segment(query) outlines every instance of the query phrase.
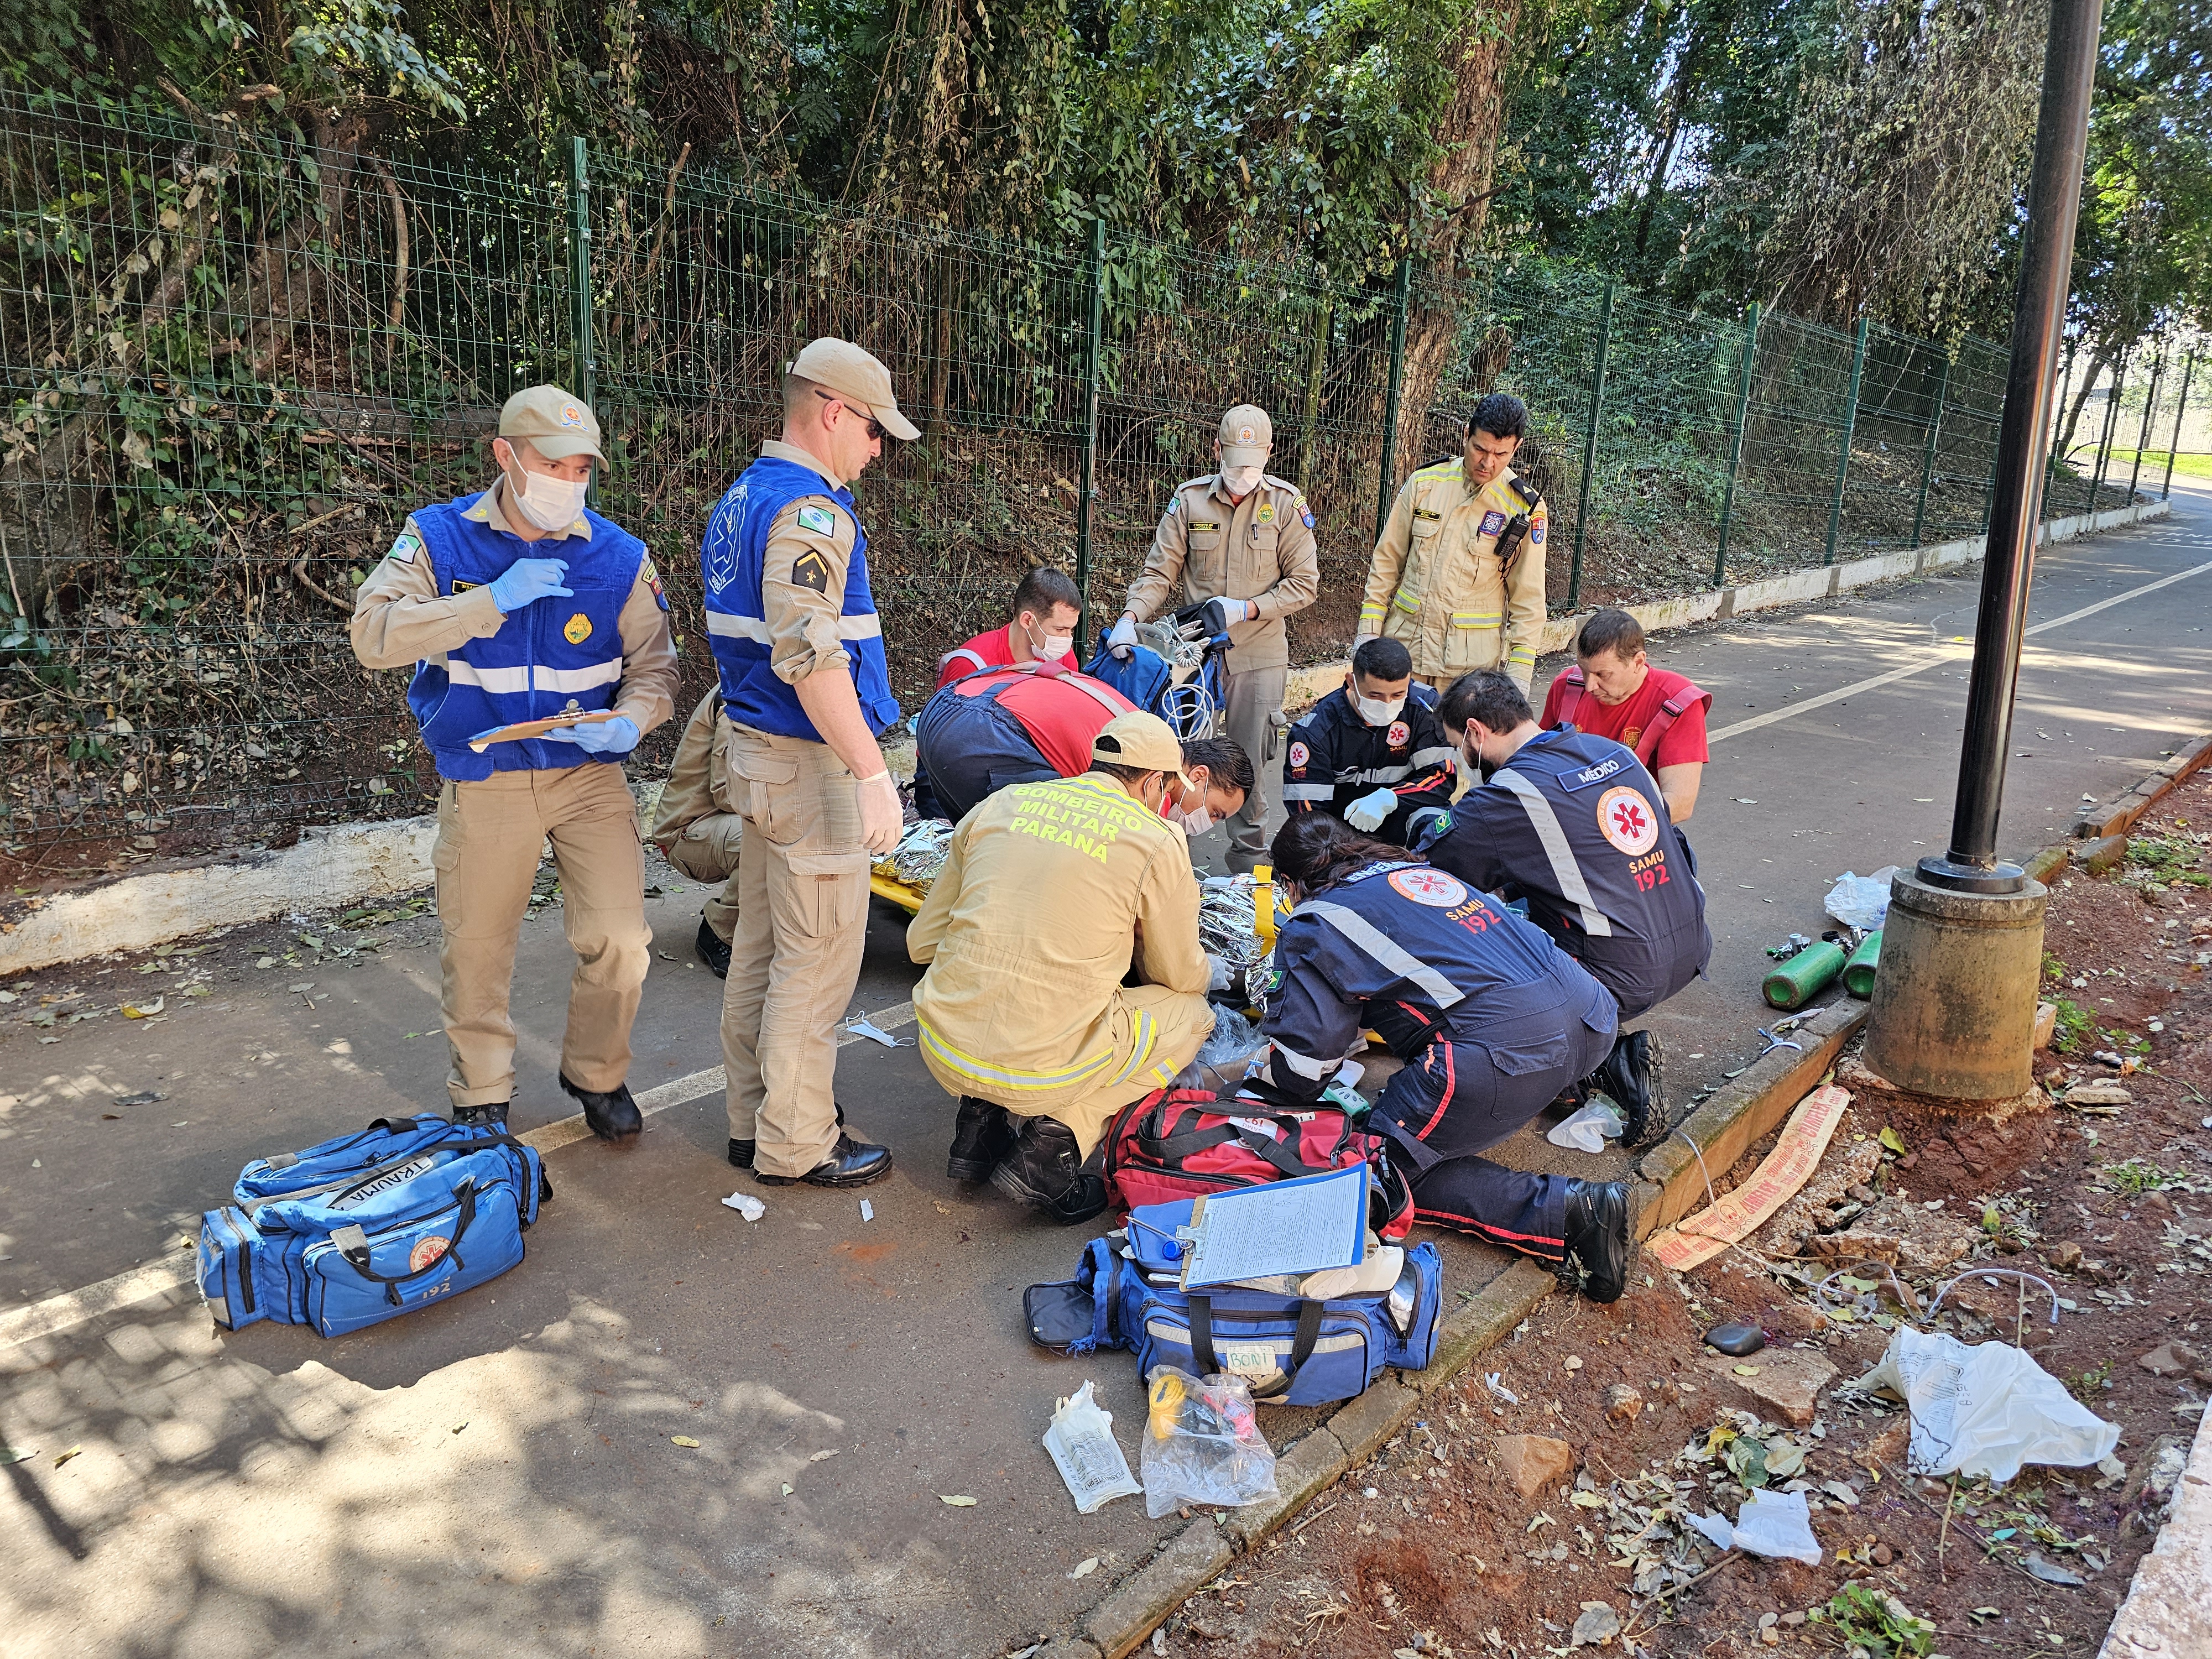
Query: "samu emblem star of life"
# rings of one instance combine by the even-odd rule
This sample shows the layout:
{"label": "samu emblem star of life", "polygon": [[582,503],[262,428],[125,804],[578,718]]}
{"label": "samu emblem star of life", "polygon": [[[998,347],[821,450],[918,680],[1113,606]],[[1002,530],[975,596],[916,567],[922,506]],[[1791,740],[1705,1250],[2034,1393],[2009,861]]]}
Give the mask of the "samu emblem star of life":
{"label": "samu emblem star of life", "polygon": [[1606,791],[1596,803],[1596,817],[1601,831],[1613,848],[1632,857],[1650,851],[1659,837],[1656,814],[1643,794],[1632,787],[1619,786]]}

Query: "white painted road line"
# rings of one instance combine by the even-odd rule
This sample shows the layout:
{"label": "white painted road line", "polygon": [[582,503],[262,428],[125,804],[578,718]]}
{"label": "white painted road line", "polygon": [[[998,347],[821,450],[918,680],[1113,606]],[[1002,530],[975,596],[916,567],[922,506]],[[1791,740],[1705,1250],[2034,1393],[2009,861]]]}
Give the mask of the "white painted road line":
{"label": "white painted road line", "polygon": [[[122,1307],[196,1285],[197,1252],[179,1252],[179,1259],[143,1264],[95,1284],[0,1314],[0,1350],[71,1328]],[[726,1069],[717,1066],[665,1084],[635,1097],[642,1115],[649,1115],[725,1089]],[[527,1132],[516,1139],[545,1154],[591,1136],[580,1113]],[[866,1017],[876,1026],[890,1031],[915,1019],[911,1001]],[[839,1029],[838,1047],[863,1040],[859,1033]]]}
{"label": "white painted road line", "polygon": [[[1790,719],[1798,714],[1917,674],[1933,666],[1971,658],[1971,647],[1957,646],[1938,648],[1919,661],[1731,725],[1708,734],[1708,744],[1716,743]],[[2212,570],[2211,562],[2167,576],[2028,628],[2025,637],[2033,637]]]}

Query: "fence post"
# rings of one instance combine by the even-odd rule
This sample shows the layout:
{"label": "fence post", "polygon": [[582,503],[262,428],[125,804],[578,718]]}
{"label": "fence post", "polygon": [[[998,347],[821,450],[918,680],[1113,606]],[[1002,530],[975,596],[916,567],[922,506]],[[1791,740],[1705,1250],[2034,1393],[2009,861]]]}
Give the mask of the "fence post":
{"label": "fence post", "polygon": [[[572,136],[569,192],[571,216],[572,380],[576,396],[597,416],[595,392],[596,368],[593,336],[590,214],[586,143],[583,136]],[[600,469],[592,468],[587,495],[592,506],[598,507]]]}
{"label": "fence post", "polygon": [[2112,386],[2109,394],[2097,461],[2093,475],[2088,506],[2093,528],[2099,495],[2105,480],[2127,368],[2126,357],[2124,354],[2115,365]]}
{"label": "fence post", "polygon": [[1936,405],[1925,442],[1923,467],[1913,525],[1909,545],[1916,549],[1920,546],[1926,508],[1938,445],[1950,363],[1948,356],[1942,360],[1937,383]]}
{"label": "fence post", "polygon": [[1103,216],[1093,219],[1090,254],[1090,304],[1085,357],[1084,432],[1080,459],[1076,532],[1076,582],[1082,599],[1078,639],[1088,638],[1092,527],[1097,495],[1096,467],[1101,378],[1105,227]]}
{"label": "fence post", "polygon": [[1724,586],[1727,553],[1732,520],[1733,504],[1745,443],[1748,410],[1753,383],[1753,372],[1760,307],[1755,300],[1748,305],[1738,398],[1731,440],[1712,583],[1716,589]]}
{"label": "fence post", "polygon": [[1392,325],[1389,374],[1386,392],[1376,519],[1373,540],[1380,542],[1395,495],[1395,460],[1409,301],[1411,274],[1411,258],[1401,258],[1396,273]]}
{"label": "fence post", "polygon": [[1590,501],[1606,383],[1611,325],[1618,283],[1609,279],[1604,286],[1588,418],[1584,459],[1580,483],[1570,581],[1565,605],[1570,613],[1578,607]]}
{"label": "fence post", "polygon": [[2185,361],[2185,370],[2172,440],[2169,448],[2169,457],[2160,500],[2170,500],[2171,483],[2185,416],[2187,400],[2191,388],[2197,353],[2193,350]]}
{"label": "fence post", "polygon": [[1869,319],[1863,315],[1855,330],[1854,353],[1841,434],[1834,495],[1824,551],[1823,566],[1833,564],[1842,513],[1869,333]]}
{"label": "fence post", "polygon": [[2154,361],[2154,368],[2135,452],[2127,496],[2124,505],[2132,507],[2135,491],[2140,477],[2143,449],[2148,441],[2157,395],[2163,372],[2163,345],[2162,342]]}

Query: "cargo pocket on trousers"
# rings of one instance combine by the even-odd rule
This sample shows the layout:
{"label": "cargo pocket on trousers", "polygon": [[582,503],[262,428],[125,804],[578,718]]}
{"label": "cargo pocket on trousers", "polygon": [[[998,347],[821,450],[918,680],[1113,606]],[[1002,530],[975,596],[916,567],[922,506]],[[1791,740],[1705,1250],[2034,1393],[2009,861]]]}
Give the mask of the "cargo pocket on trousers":
{"label": "cargo pocket on trousers", "polygon": [[805,938],[829,940],[864,922],[868,894],[869,854],[864,850],[849,853],[792,854],[785,859],[788,878],[773,886],[770,898],[781,921]]}
{"label": "cargo pocket on trousers", "polygon": [[1522,1041],[1484,1045],[1496,1071],[1506,1076],[1522,1076],[1563,1067],[1569,1058],[1568,1042],[1564,1034]]}
{"label": "cargo pocket on trousers", "polygon": [[733,741],[726,751],[732,794],[737,798],[740,817],[758,827],[769,841],[785,846],[799,840],[807,828],[795,787],[799,770],[795,758],[769,750],[744,747]]}

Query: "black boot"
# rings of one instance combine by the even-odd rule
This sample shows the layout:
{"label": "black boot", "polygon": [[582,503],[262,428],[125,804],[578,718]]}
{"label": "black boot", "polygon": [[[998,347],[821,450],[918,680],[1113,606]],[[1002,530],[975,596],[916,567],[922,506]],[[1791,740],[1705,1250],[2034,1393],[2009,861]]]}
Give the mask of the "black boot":
{"label": "black boot", "polygon": [[1667,1113],[1659,1085],[1656,1042],[1647,1030],[1620,1033],[1605,1060],[1585,1082],[1585,1088],[1601,1091],[1621,1108],[1624,1118],[1622,1145],[1626,1151],[1643,1150],[1667,1132]]}
{"label": "black boot", "polygon": [[601,1139],[620,1144],[634,1139],[641,1132],[642,1116],[625,1084],[618,1084],[613,1091],[600,1091],[583,1090],[561,1074],[560,1087],[580,1104],[589,1128]]}
{"label": "black boot", "polygon": [[1024,1205],[1056,1213],[1060,1206],[1079,1207],[1088,1196],[1080,1191],[1084,1184],[1084,1160],[1074,1133],[1063,1123],[1047,1116],[1029,1116],[1020,1121],[1012,1150],[999,1162],[989,1176],[993,1186]]}
{"label": "black boot", "polygon": [[946,1164],[948,1177],[957,1182],[980,1182],[988,1179],[994,1168],[1012,1148],[1018,1136],[1010,1115],[1004,1106],[964,1095],[960,1098],[955,1131]]}
{"label": "black boot", "polygon": [[[728,1142],[728,1161],[734,1167],[748,1170],[754,1168],[757,1143],[755,1139],[731,1137]],[[847,1121],[841,1103],[836,1108],[836,1121],[841,1131]]]}
{"label": "black boot", "polygon": [[801,1182],[827,1188],[850,1188],[868,1184],[890,1174],[892,1167],[892,1155],[887,1147],[856,1141],[841,1129],[829,1157],[804,1176],[789,1176],[772,1175],[755,1170],[755,1179],[763,1185],[784,1186]]}
{"label": "black boot", "polygon": [[[1568,1255],[1578,1259],[1587,1278],[1582,1287],[1590,1300],[1602,1304],[1611,1304],[1621,1296],[1636,1250],[1628,1200],[1629,1183],[1625,1181],[1606,1183],[1571,1181],[1565,1188],[1565,1244]],[[1563,1285],[1573,1285],[1571,1263],[1563,1261],[1558,1273]]]}
{"label": "black boot", "polygon": [[504,1131],[507,1127],[510,1102],[504,1101],[471,1106],[455,1106],[451,1113],[451,1121],[457,1126],[471,1126],[491,1127]]}
{"label": "black boot", "polygon": [[732,957],[732,947],[716,934],[702,915],[695,944],[696,951],[702,963],[708,966],[718,978],[726,978]]}

